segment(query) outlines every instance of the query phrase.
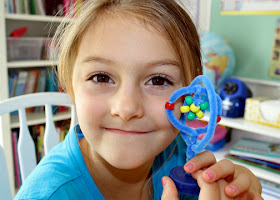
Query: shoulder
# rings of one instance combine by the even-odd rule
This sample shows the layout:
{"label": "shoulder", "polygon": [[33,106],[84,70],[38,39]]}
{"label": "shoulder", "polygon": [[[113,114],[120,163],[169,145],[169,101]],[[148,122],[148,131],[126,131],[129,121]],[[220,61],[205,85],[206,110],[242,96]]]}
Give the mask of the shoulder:
{"label": "shoulder", "polygon": [[74,160],[71,156],[67,147],[67,140],[58,145],[44,157],[41,161],[27,178],[17,194],[15,199],[48,199],[58,190],[62,188],[67,188],[69,185],[69,183],[77,179],[82,175]]}
{"label": "shoulder", "polygon": [[63,166],[59,166],[51,164],[45,164],[47,165],[38,166],[26,180],[20,189],[15,199],[49,199],[56,191],[62,187],[67,187],[67,184],[72,181],[78,178],[80,175],[78,172],[66,166],[65,167],[64,169],[60,168]]}

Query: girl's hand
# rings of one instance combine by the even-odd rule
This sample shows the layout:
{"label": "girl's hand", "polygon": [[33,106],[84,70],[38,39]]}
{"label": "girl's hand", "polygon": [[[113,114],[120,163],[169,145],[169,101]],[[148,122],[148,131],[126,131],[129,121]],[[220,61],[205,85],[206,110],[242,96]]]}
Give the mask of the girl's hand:
{"label": "girl's hand", "polygon": [[[261,192],[262,188],[260,183],[256,177],[251,171],[246,168],[242,166],[233,164],[232,162],[226,159],[216,162],[216,159],[213,153],[209,151],[204,151],[196,156],[187,163],[184,168],[187,173],[191,173],[193,177],[199,181],[198,177],[202,177],[203,181],[209,184],[217,182],[219,185],[219,181],[224,179],[226,184],[224,188],[224,192],[227,197],[233,198],[237,198],[243,200],[252,199],[256,200],[263,199],[261,196]],[[195,172],[199,172],[198,174]]]}
{"label": "girl's hand", "polygon": [[[197,181],[200,188],[199,200],[206,200],[204,199],[211,200],[231,200],[231,198],[227,197],[224,192],[224,188],[226,187],[227,183],[224,179],[221,179],[215,182],[211,183],[207,183],[203,180],[202,176],[203,172],[202,170],[197,170],[193,175]],[[178,192],[176,187],[174,183],[171,178],[167,177],[163,177],[162,179],[163,191],[162,195],[161,200],[178,200]]]}

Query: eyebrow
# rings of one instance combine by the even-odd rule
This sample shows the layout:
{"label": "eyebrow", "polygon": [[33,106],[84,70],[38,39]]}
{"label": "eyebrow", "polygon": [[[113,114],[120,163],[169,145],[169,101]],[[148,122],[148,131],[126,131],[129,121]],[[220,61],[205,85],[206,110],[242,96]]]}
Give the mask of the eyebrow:
{"label": "eyebrow", "polygon": [[[179,67],[180,65],[176,60],[170,59],[164,59],[160,60],[157,60],[145,63],[144,66],[147,67],[154,67],[158,66],[169,65]],[[87,56],[80,62],[82,63],[95,62],[103,64],[111,65],[115,63],[114,61],[107,58],[102,57],[98,56]]]}

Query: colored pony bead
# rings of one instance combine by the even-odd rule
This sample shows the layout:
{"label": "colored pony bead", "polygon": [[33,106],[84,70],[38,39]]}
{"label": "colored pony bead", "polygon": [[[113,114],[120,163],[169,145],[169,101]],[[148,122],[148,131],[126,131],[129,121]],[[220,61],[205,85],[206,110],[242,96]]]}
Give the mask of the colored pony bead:
{"label": "colored pony bead", "polygon": [[215,123],[219,123],[221,121],[221,117],[219,116],[217,116],[217,122]]}
{"label": "colored pony bead", "polygon": [[202,110],[206,110],[208,108],[208,104],[209,103],[205,102],[201,104],[200,105],[200,109]]}
{"label": "colored pony bead", "polygon": [[170,110],[174,110],[174,103],[172,103],[166,102],[165,107],[165,109]]}
{"label": "colored pony bead", "polygon": [[181,105],[180,110],[182,113],[186,113],[190,111],[190,107],[188,106],[182,106]]}
{"label": "colored pony bead", "polygon": [[190,106],[193,102],[193,100],[191,96],[186,96],[185,99],[186,103]]}
{"label": "colored pony bead", "polygon": [[204,114],[201,110],[196,113],[196,114],[199,119],[203,118],[204,116]]}
{"label": "colored pony bead", "polygon": [[191,112],[189,112],[187,119],[191,121],[194,120],[195,116],[195,113]]}
{"label": "colored pony bead", "polygon": [[196,113],[200,110],[200,106],[195,106],[195,105],[193,102],[190,107],[190,110],[195,113]]}

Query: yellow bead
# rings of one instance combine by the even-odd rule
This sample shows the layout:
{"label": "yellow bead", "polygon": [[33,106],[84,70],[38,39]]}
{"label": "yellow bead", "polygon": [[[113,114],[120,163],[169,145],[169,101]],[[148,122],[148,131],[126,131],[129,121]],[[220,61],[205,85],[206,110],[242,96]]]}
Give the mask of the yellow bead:
{"label": "yellow bead", "polygon": [[190,110],[195,113],[196,113],[200,110],[200,106],[196,107],[194,103],[192,105],[191,103]]}
{"label": "yellow bead", "polygon": [[180,109],[182,113],[186,113],[190,111],[190,107],[188,106],[181,106]]}
{"label": "yellow bead", "polygon": [[203,118],[204,116],[204,114],[201,110],[196,113],[196,114],[199,119]]}

